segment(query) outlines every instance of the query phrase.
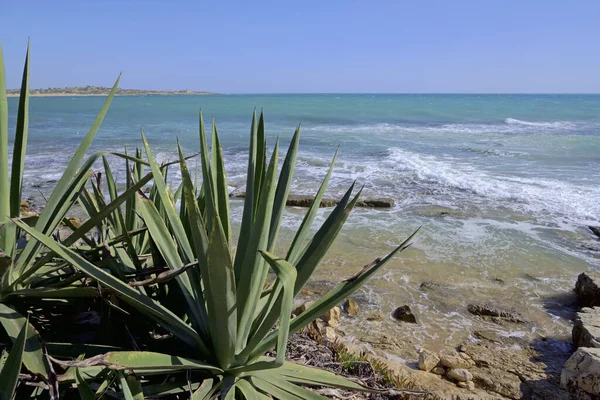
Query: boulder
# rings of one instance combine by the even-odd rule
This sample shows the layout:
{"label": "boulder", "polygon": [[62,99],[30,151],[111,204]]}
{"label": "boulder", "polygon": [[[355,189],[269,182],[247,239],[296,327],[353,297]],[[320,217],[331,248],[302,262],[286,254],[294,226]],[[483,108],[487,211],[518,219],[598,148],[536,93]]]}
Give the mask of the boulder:
{"label": "boulder", "polygon": [[418,365],[419,369],[425,371],[429,372],[437,366],[440,361],[440,359],[437,354],[434,353],[423,348],[421,348],[419,352],[419,356]]}
{"label": "boulder", "polygon": [[446,376],[449,378],[459,382],[464,382],[471,381],[473,380],[473,376],[467,369],[461,368],[452,368],[447,371],[447,372]]}
{"label": "boulder", "polygon": [[347,299],[343,304],[343,308],[346,313],[351,316],[355,316],[359,313],[360,309],[360,308],[357,302],[351,299]]}
{"label": "boulder", "polygon": [[456,351],[452,349],[445,349],[439,352],[440,364],[448,368],[455,369],[464,369],[472,367],[474,363],[468,355],[462,356]]}
{"label": "boulder", "polygon": [[413,313],[411,309],[408,305],[403,305],[405,306],[398,307],[392,314],[393,318],[397,319],[395,320],[411,323],[418,323],[416,315],[414,314]]}
{"label": "boulder", "polygon": [[482,318],[490,320],[497,323],[505,322],[520,323],[524,323],[525,321],[521,315],[516,310],[495,305],[488,303],[480,303],[476,304],[468,304],[467,309],[471,314],[481,316]]}
{"label": "boulder", "polygon": [[561,386],[569,391],[574,399],[596,399],[600,398],[600,349],[596,348],[587,348],[581,347],[570,357],[566,363],[561,375]]}
{"label": "boulder", "polygon": [[446,374],[446,368],[442,366],[436,366],[438,367],[434,367],[430,372],[434,373],[432,374],[440,375],[442,376]]}
{"label": "boulder", "polygon": [[600,348],[600,308],[596,307],[590,308],[584,307],[576,315],[572,332],[572,337],[573,343],[577,348],[582,347],[587,347]]}
{"label": "boulder", "polygon": [[578,277],[575,287],[575,291],[578,297],[579,303],[584,307],[592,307],[600,305],[600,289],[598,286],[598,282],[600,282],[600,275],[596,273],[581,273]]}
{"label": "boulder", "polygon": [[600,226],[589,226],[589,228],[593,234],[600,238]]}
{"label": "boulder", "polygon": [[338,327],[340,324],[341,311],[339,307],[336,306],[331,309],[321,316],[321,317],[329,326],[334,327]]}

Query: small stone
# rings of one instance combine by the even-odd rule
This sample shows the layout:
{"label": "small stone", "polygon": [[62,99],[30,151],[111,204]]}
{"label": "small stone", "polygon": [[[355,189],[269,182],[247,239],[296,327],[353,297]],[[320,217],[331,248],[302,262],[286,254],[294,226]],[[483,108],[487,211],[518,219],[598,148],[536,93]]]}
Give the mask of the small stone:
{"label": "small stone", "polygon": [[322,337],[330,342],[334,342],[336,340],[337,336],[335,329],[330,326],[325,326],[321,331],[321,333]]}
{"label": "small stone", "polygon": [[452,368],[447,371],[447,377],[448,377],[456,381],[463,382],[471,381],[473,379],[473,375],[466,369],[462,368]]}
{"label": "small stone", "polygon": [[475,389],[475,385],[473,381],[468,381],[466,382],[467,386],[467,389],[471,391],[474,391]]}
{"label": "small stone", "polygon": [[436,366],[430,371],[434,374],[439,375],[445,375],[446,373],[446,368],[442,366]]}
{"label": "small stone", "polygon": [[308,301],[303,303],[302,304],[294,309],[293,313],[298,316],[299,315],[306,311],[313,303],[312,301]]}
{"label": "small stone", "polygon": [[419,358],[418,365],[419,369],[428,372],[435,368],[440,361],[440,359],[437,354],[422,348],[419,353]]}
{"label": "small stone", "polygon": [[461,356],[458,352],[452,349],[445,349],[439,352],[440,361],[443,366],[453,369],[463,369],[471,367],[473,364],[472,360],[467,360]]}
{"label": "small stone", "polygon": [[466,389],[467,387],[467,382],[457,382],[457,387],[464,388]]}
{"label": "small stone", "polygon": [[336,327],[340,325],[340,322],[341,312],[340,308],[336,306],[331,309],[321,316],[321,317],[324,321],[328,323],[328,325],[332,327]]}
{"label": "small stone", "polygon": [[413,314],[411,308],[407,305],[403,305],[405,306],[398,307],[392,314],[393,318],[400,321],[411,323],[418,323],[417,318],[415,314]]}
{"label": "small stone", "polygon": [[351,316],[355,316],[359,313],[360,309],[358,303],[352,299],[348,299],[344,302],[343,307],[346,313]]}

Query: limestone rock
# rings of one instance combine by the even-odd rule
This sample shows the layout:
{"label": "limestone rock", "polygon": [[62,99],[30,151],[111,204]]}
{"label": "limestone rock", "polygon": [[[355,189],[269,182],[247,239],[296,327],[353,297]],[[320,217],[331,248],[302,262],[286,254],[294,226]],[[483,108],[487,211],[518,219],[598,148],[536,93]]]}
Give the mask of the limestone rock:
{"label": "limestone rock", "polygon": [[561,386],[570,391],[575,399],[595,399],[600,398],[600,349],[596,348],[582,348],[577,350],[569,359],[566,363],[561,375]]}
{"label": "limestone rock", "polygon": [[413,313],[411,309],[408,305],[403,305],[405,306],[398,307],[392,314],[393,318],[400,321],[411,323],[418,323],[416,315],[414,314]]}
{"label": "limestone rock", "polygon": [[440,359],[437,354],[436,354],[423,348],[419,352],[419,356],[418,365],[419,369],[425,371],[430,371],[437,366],[440,361]]}
{"label": "limestone rock", "polygon": [[335,331],[335,329],[330,326],[326,326],[321,330],[321,334],[323,338],[331,342],[333,342],[337,339],[337,335]]}
{"label": "limestone rock", "polygon": [[466,390],[467,386],[467,382],[464,382],[460,381],[456,383],[457,386],[461,388],[465,388]]}
{"label": "limestone rock", "polygon": [[438,367],[434,367],[430,372],[437,375],[442,375],[442,376],[446,374],[446,368],[442,366],[436,366]]}
{"label": "limestone rock", "polygon": [[388,198],[365,198],[367,199],[357,201],[357,207],[362,207],[383,208],[390,208],[394,207],[395,203],[394,199]]}
{"label": "limestone rock", "polygon": [[572,332],[572,336],[573,344],[577,347],[587,347],[600,348],[600,307],[589,308],[585,307],[580,310],[577,314],[574,322],[574,326]]}
{"label": "limestone rock", "polygon": [[351,316],[355,316],[359,313],[360,309],[360,308],[357,302],[352,299],[348,299],[344,302],[343,307],[346,313]]}
{"label": "limestone rock", "polygon": [[444,366],[449,368],[458,369],[464,369],[469,368],[475,364],[471,359],[467,359],[462,356],[456,351],[452,349],[445,349],[439,352],[440,363]]}
{"label": "limestone rock", "polygon": [[452,368],[447,371],[447,372],[446,376],[449,378],[459,382],[465,382],[473,380],[473,376],[467,369],[461,368]]}
{"label": "limestone rock", "polygon": [[490,319],[494,322],[503,322],[524,323],[525,321],[523,318],[516,310],[502,307],[487,303],[480,303],[476,304],[469,304],[466,309],[472,314],[480,316],[486,319]]}
{"label": "limestone rock", "polygon": [[321,316],[321,317],[324,321],[328,323],[328,325],[332,327],[336,327],[340,325],[340,322],[341,312],[340,308],[336,306],[331,309]]}
{"label": "limestone rock", "polygon": [[578,277],[575,288],[575,291],[578,297],[580,304],[585,307],[591,307],[600,305],[600,289],[598,286],[598,282],[600,282],[600,275],[596,273],[581,273]]}

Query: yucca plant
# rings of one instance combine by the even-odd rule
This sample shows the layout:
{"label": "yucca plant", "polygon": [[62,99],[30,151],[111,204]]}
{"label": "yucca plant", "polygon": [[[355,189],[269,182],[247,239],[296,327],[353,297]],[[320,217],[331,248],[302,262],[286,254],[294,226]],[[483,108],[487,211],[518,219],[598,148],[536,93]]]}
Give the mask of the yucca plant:
{"label": "yucca plant", "polygon": [[[288,335],[301,329],[354,292],[392,257],[408,246],[413,234],[386,257],[376,260],[320,298],[302,314],[291,319],[292,304],[334,241],[359,197],[360,190],[353,197],[354,183],[312,238],[307,240],[334,165],[335,157],[285,256],[280,258],[274,254],[291,182],[300,138],[300,127],[295,132],[278,177],[279,141],[275,143],[268,165],[263,115],[252,120],[245,200],[238,242],[233,242],[229,206],[229,195],[222,152],[216,127],[213,120],[211,138],[212,152],[208,147],[204,123],[200,112],[200,156],[202,184],[199,190],[194,183],[182,150],[178,145],[182,181],[180,189],[173,191],[167,184],[166,169],[158,164],[143,132],[142,140],[147,160],[131,157],[138,170],[128,168],[128,185],[138,185],[140,163],[150,167],[153,183],[149,196],[141,192],[127,204],[136,210],[110,208],[98,203],[103,197],[98,190],[83,198],[96,222],[100,214],[110,219],[107,228],[121,251],[111,253],[111,259],[119,261],[120,267],[140,272],[149,268],[154,274],[148,285],[126,280],[112,269],[101,268],[77,250],[55,241],[46,234],[15,219],[15,224],[68,263],[112,293],[134,310],[155,322],[185,345],[185,356],[147,351],[116,351],[78,362],[62,363],[86,373],[88,368],[106,367],[113,371],[133,371],[143,384],[152,384],[151,376],[158,374],[176,374],[176,383],[167,390],[193,390],[193,399],[256,399],[272,397],[283,399],[303,399],[324,398],[303,386],[330,386],[358,390],[369,390],[363,386],[328,372],[284,361]],[[134,244],[130,237],[135,219],[147,237]],[[165,288],[177,300],[167,302],[158,286]],[[116,186],[107,166],[108,187]],[[276,348],[276,358],[265,357],[265,352]],[[98,369],[87,377],[94,380]],[[110,198],[118,199],[116,188]],[[180,200],[179,210],[175,207],[176,199]],[[139,252],[150,251],[151,256]]]}

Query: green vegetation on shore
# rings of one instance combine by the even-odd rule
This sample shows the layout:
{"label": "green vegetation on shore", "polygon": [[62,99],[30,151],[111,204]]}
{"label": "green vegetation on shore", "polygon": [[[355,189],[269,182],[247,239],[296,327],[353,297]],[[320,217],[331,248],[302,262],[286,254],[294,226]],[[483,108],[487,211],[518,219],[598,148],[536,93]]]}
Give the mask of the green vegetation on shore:
{"label": "green vegetation on shore", "polygon": [[[0,326],[0,344],[3,348],[0,363],[0,399],[22,398],[75,397],[86,399],[110,397],[136,399],[164,397],[182,399],[325,399],[309,388],[325,386],[367,392],[377,391],[331,372],[287,361],[286,351],[289,338],[353,293],[398,253],[407,248],[416,231],[389,254],[370,263],[320,297],[300,315],[292,318],[292,304],[332,245],[362,193],[352,185],[316,231],[312,228],[335,162],[335,157],[285,256],[275,254],[299,147],[300,128],[296,129],[280,169],[278,140],[268,158],[264,116],[254,114],[251,127],[246,193],[239,238],[233,239],[225,166],[216,125],[211,123],[209,148],[202,112],[199,117],[199,153],[186,157],[179,146],[179,160],[159,165],[144,134],[135,153],[99,151],[88,156],[88,151],[118,89],[116,81],[94,123],[75,152],[40,214],[26,217],[22,212],[22,181],[28,133],[29,59],[28,48],[19,100],[12,163],[8,161],[8,108],[2,52],[0,47]],[[116,182],[107,155],[120,158],[126,169],[125,182]],[[183,181],[174,188],[168,180],[169,169],[177,166]],[[200,177],[190,174],[187,159],[200,157]],[[76,205],[88,216],[79,222],[67,217]],[[102,172],[93,169],[95,163],[102,161]]]}
{"label": "green vegetation on shore", "polygon": [[[99,86],[86,86],[84,87],[47,88],[45,89],[30,89],[29,94],[31,96],[107,96],[112,88]],[[184,90],[173,91],[167,90],[151,90],[129,89],[123,89],[117,88],[115,95],[118,96],[131,96],[154,95],[205,95],[216,94],[211,92]],[[21,89],[9,89],[6,94],[10,97],[18,97]]]}

